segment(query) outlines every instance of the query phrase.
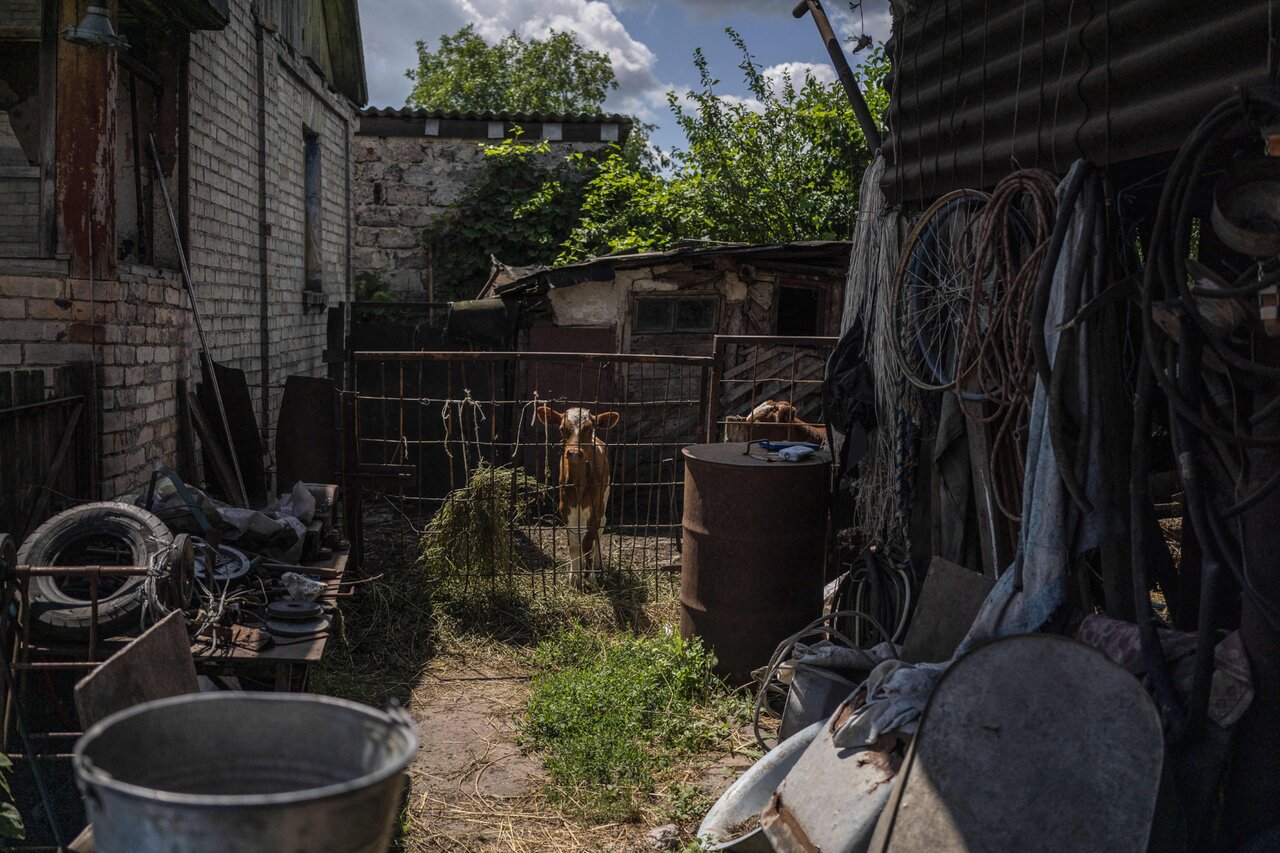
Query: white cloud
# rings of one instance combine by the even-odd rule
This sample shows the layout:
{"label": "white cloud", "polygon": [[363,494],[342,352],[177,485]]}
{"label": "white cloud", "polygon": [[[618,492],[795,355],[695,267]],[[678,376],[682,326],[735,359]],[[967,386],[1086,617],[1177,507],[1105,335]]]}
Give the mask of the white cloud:
{"label": "white cloud", "polygon": [[823,64],[793,61],[778,64],[765,68],[762,73],[772,84],[776,92],[780,89],[786,76],[789,76],[793,84],[798,88],[802,86],[807,76],[811,76],[816,80],[822,83],[831,83],[836,81],[837,77],[833,67],[829,64]]}
{"label": "white cloud", "polygon": [[450,0],[442,5],[453,7],[465,22],[472,22],[486,39],[497,40],[513,30],[526,37],[543,37],[552,30],[573,32],[586,47],[609,54],[619,86],[606,102],[606,108],[652,120],[665,100],[665,93],[670,87],[659,80],[654,72],[657,58],[650,48],[630,35],[609,4],[600,0],[536,0],[514,4],[506,0]]}

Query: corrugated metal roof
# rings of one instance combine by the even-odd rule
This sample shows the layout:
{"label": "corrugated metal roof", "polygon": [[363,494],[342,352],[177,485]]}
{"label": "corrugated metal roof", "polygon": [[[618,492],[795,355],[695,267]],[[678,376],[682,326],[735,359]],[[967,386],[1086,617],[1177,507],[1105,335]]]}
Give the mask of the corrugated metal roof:
{"label": "corrugated metal roof", "polygon": [[1037,166],[1061,173],[1078,157],[1103,165],[1174,151],[1204,113],[1239,87],[1263,84],[1268,80],[1268,43],[1273,25],[1267,0],[1176,0],[1047,0],[1043,2],[999,3],[988,0],[914,0],[896,21],[888,50],[893,62],[884,190],[891,201],[925,200],[960,187],[986,188],[1016,168]]}
{"label": "corrugated metal roof", "polygon": [[418,120],[432,119],[473,121],[534,122],[538,123],[553,122],[579,124],[622,124],[631,125],[632,121],[629,117],[618,114],[525,113],[501,111],[460,111],[432,110],[405,107],[396,109],[385,107],[381,108],[366,108],[359,111],[361,116]]}
{"label": "corrugated metal roof", "polygon": [[666,251],[624,252],[591,258],[570,264],[538,270],[494,289],[496,295],[511,295],[518,292],[568,286],[591,281],[606,281],[612,279],[617,271],[712,257],[747,255],[765,259],[827,265],[834,270],[847,266],[852,245],[849,241],[799,241],[790,243],[757,245],[741,243],[721,243],[712,245],[682,246]]}

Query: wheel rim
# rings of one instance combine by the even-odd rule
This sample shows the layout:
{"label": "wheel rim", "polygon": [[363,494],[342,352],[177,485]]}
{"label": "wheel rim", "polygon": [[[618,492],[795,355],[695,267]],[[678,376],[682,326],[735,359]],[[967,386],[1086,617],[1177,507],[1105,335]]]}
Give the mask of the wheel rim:
{"label": "wheel rim", "polygon": [[960,191],[943,197],[926,211],[908,238],[898,273],[897,319],[900,339],[897,354],[903,374],[915,386],[928,391],[948,390],[955,387],[956,350],[968,315],[972,293],[971,274],[977,249],[976,223],[988,197],[984,194]]}

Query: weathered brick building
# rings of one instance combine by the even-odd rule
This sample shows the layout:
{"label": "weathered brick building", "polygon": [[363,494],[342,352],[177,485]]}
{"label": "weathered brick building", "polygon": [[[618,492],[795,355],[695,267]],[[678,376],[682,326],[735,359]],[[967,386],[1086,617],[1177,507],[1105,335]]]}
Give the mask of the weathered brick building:
{"label": "weathered brick building", "polygon": [[482,171],[484,145],[497,143],[517,135],[522,143],[548,142],[550,158],[562,158],[574,152],[594,152],[625,141],[631,129],[631,120],[619,115],[544,115],[484,112],[478,113],[403,109],[368,109],[361,112],[355,138],[355,273],[382,273],[395,291],[416,294],[428,289],[430,260],[419,239],[420,230],[454,204]]}
{"label": "weathered brick building", "polygon": [[213,356],[219,363],[245,370],[261,426],[273,424],[285,376],[323,373],[327,305],[348,299],[352,280],[352,135],[358,107],[367,97],[356,0],[120,0],[108,3],[116,30],[130,41],[127,51],[75,44],[60,35],[87,13],[87,0],[0,0],[0,388],[0,410],[12,402],[13,389],[35,385],[52,395],[60,367],[90,364],[97,492],[104,497],[135,488],[153,462],[174,462],[178,443],[178,381],[199,380],[199,352],[149,139],[154,137],[161,169],[170,189]]}

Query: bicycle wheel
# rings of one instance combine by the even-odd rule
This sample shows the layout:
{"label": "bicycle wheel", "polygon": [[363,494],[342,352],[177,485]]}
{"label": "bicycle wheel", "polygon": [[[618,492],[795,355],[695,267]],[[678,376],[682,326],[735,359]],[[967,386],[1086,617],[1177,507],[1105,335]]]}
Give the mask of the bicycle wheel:
{"label": "bicycle wheel", "polygon": [[943,196],[926,211],[908,236],[898,268],[896,309],[899,334],[898,359],[906,378],[923,391],[951,390],[955,384],[956,351],[969,310],[973,284],[971,277],[978,245],[977,223],[988,198],[986,194],[960,190]]}

